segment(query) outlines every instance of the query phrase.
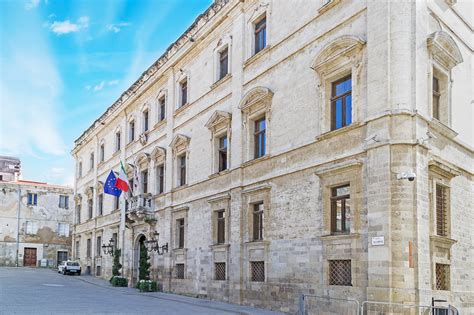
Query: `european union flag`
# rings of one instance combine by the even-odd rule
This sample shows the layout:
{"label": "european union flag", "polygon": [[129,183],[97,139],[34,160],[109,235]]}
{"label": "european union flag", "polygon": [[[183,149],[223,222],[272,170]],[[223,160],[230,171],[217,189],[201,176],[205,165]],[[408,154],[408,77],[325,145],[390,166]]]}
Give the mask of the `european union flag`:
{"label": "european union flag", "polygon": [[121,195],[122,190],[119,189],[115,187],[117,178],[116,177],[113,171],[111,170],[104,185],[104,193],[105,193],[118,197]]}

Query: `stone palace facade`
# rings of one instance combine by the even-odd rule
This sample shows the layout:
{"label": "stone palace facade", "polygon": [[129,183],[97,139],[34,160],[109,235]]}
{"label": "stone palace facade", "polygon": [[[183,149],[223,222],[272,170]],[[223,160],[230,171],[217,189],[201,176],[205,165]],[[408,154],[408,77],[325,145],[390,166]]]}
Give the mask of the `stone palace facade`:
{"label": "stone palace facade", "polygon": [[[473,80],[472,3],[451,1],[360,1],[340,0],[282,1],[216,0],[179,39],[76,140],[72,154],[76,160],[75,195],[76,208],[72,250],[86,271],[107,278],[111,275],[112,258],[100,249],[112,238],[123,253],[124,274],[133,285],[137,278],[139,243],[158,238],[158,245],[169,244],[169,251],[161,255],[151,252],[152,275],[166,290],[289,312],[295,312],[299,293],[367,300],[400,302],[429,305],[432,297],[445,299],[464,313],[474,312],[474,241]],[[132,181],[134,171],[140,175],[139,194],[128,202],[103,193],[103,184],[111,169],[118,171],[122,160]],[[121,209],[126,209],[125,228],[121,222]]]}

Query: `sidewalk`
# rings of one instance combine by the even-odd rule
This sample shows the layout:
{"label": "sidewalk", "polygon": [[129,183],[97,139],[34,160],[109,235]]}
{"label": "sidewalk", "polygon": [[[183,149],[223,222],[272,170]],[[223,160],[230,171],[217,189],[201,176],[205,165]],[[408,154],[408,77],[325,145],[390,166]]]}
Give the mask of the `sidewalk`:
{"label": "sidewalk", "polygon": [[112,287],[109,282],[103,279],[94,277],[92,276],[84,275],[82,276],[72,277],[79,281],[83,281],[93,285],[113,290],[119,291],[123,294],[130,295],[137,295],[164,300],[176,302],[203,308],[211,308],[215,310],[220,310],[224,312],[229,312],[241,314],[258,315],[269,315],[286,314],[284,313],[234,304],[223,302],[185,296],[176,294],[159,292],[139,292],[138,289],[126,287]]}

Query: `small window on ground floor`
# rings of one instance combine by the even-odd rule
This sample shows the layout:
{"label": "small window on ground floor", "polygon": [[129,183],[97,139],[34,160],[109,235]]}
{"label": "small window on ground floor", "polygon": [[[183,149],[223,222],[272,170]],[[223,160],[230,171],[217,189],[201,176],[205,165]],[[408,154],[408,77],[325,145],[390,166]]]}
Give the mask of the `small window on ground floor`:
{"label": "small window on ground floor", "polygon": [[184,273],[185,275],[184,269],[185,265],[181,263],[175,265],[176,277],[178,279],[184,279]]}
{"label": "small window on ground floor", "polygon": [[264,261],[255,261],[250,263],[251,265],[251,281],[254,282],[264,282],[265,280],[265,265]]}
{"label": "small window on ground floor", "polygon": [[329,260],[329,285],[350,286],[352,285],[351,264],[351,260]]}
{"label": "small window on ground floor", "polygon": [[215,280],[226,280],[226,263],[224,262],[218,262],[220,263],[215,263]]}

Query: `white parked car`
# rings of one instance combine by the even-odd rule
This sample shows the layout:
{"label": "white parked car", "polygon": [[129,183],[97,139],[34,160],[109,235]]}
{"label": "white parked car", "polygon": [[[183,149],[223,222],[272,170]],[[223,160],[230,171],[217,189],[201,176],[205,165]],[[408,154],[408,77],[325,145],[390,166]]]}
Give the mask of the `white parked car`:
{"label": "white parked car", "polygon": [[69,261],[64,261],[59,265],[58,266],[58,273],[62,273],[63,275],[70,274],[75,274],[80,275],[81,273],[81,267],[79,263],[80,262],[73,261],[67,260]]}

